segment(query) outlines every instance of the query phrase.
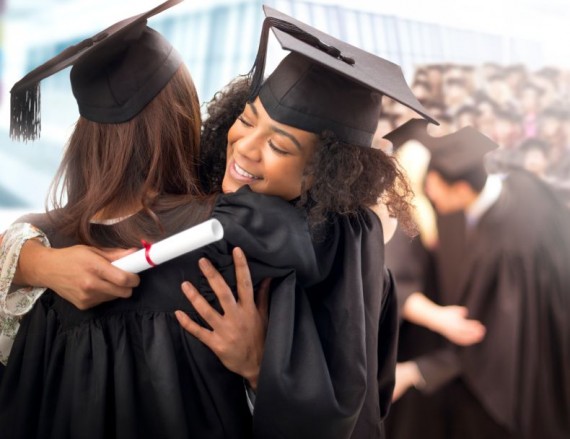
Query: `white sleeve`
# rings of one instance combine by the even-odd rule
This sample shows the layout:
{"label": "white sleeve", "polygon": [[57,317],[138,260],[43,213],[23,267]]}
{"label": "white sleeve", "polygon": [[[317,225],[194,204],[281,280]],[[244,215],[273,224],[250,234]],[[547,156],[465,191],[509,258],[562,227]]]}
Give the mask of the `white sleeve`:
{"label": "white sleeve", "polygon": [[0,362],[6,364],[19,327],[19,321],[21,317],[30,311],[36,301],[46,289],[29,287],[17,289],[12,284],[22,246],[28,239],[37,239],[45,246],[51,245],[43,232],[32,225],[27,223],[15,223],[9,227],[4,234],[0,248]]}

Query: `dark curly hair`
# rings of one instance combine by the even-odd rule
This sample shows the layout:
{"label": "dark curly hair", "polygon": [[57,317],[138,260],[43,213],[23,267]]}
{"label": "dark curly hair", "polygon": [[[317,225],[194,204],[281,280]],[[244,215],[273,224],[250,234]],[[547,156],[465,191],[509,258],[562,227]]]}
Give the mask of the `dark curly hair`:
{"label": "dark curly hair", "polygon": [[[344,215],[357,215],[363,208],[376,204],[379,198],[387,205],[389,213],[398,218],[400,226],[410,235],[416,233],[416,227],[411,214],[412,208],[410,202],[414,194],[395,159],[380,150],[347,144],[339,141],[333,132],[328,131],[321,134],[319,145],[311,162],[305,170],[301,196],[297,201],[297,206],[305,209],[308,213],[309,223],[313,229],[325,222],[328,214],[332,212]],[[207,192],[220,192],[225,171],[228,130],[242,112],[248,98],[249,90],[249,79],[245,76],[239,76],[213,97],[206,107],[206,118],[203,125],[201,141],[201,182]],[[312,175],[311,187],[307,188],[305,182]]]}

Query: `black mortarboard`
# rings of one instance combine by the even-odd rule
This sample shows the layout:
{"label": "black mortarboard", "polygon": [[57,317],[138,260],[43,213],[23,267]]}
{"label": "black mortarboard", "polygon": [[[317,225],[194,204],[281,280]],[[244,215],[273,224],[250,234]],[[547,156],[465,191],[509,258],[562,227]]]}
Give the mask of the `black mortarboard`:
{"label": "black mortarboard", "polygon": [[412,119],[393,131],[384,136],[394,144],[394,148],[409,139],[415,139],[421,142],[430,152],[431,156],[429,168],[439,172],[447,181],[453,181],[465,178],[475,169],[484,168],[485,164],[485,154],[499,147],[495,142],[472,127],[468,126],[448,135],[435,137],[426,132],[427,123],[420,119]]}
{"label": "black mortarboard", "polygon": [[431,157],[429,168],[438,172],[448,181],[454,181],[468,178],[472,172],[479,169],[484,170],[485,166],[485,155],[491,151],[499,147],[495,142],[472,127],[467,126],[455,132],[441,137],[432,137],[432,141],[428,142],[427,146],[431,153]]}
{"label": "black mortarboard", "polygon": [[[258,95],[269,116],[279,122],[312,132],[319,133],[327,129],[334,131],[342,142],[363,146],[370,146],[379,120],[382,95],[386,95],[412,109],[433,123],[438,123],[428,115],[427,111],[415,97],[406,82],[399,66],[379,57],[344,42],[269,7],[264,6],[265,16],[259,47],[253,70],[251,99]],[[270,76],[263,82],[269,28],[272,28],[281,46],[292,53],[286,56]]]}
{"label": "black mortarboard", "polygon": [[30,72],[11,88],[11,137],[20,140],[33,140],[39,136],[40,126],[40,97],[39,84],[41,80],[73,64],[70,75],[73,92],[78,104],[80,114],[89,120],[102,123],[118,123],[128,121],[141,111],[164,87],[181,65],[182,59],[168,41],[157,32],[146,26],[147,19],[179,3],[184,0],[169,0],[147,12],[123,20],[69,48]]}
{"label": "black mortarboard", "polygon": [[423,119],[415,119],[415,118],[408,121],[399,127],[385,135],[383,137],[391,142],[394,150],[398,149],[404,144],[410,140],[416,140],[423,144],[427,143],[431,138],[427,132],[427,121]]}

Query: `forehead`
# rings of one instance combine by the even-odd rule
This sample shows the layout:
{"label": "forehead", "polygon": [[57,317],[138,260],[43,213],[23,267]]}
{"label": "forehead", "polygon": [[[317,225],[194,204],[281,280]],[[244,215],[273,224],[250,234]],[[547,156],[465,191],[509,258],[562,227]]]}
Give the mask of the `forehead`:
{"label": "forehead", "polygon": [[250,107],[251,111],[255,112],[257,117],[274,127],[293,135],[303,141],[317,141],[319,136],[315,133],[282,123],[274,119],[268,114],[259,97],[256,97],[254,101],[246,103],[246,107]]}

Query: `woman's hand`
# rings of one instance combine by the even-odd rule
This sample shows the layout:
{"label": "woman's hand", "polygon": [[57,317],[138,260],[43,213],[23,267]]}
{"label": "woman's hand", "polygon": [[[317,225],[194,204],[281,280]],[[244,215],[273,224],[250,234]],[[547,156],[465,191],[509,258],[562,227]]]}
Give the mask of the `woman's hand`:
{"label": "woman's hand", "polygon": [[81,245],[66,248],[56,249],[46,247],[36,240],[29,240],[23,245],[14,282],[19,285],[30,285],[49,288],[81,310],[88,309],[104,302],[120,298],[127,298],[131,296],[133,288],[139,284],[140,280],[138,275],[126,272],[112,265],[112,261],[132,252],[134,250],[113,249],[103,250]]}
{"label": "woman's hand", "polygon": [[483,324],[477,320],[472,319],[468,319],[468,308],[461,306],[445,306],[440,308],[438,318],[433,325],[433,330],[439,333],[455,344],[463,346],[468,346],[482,341],[485,335],[485,328]]}
{"label": "woman's hand", "polygon": [[395,385],[392,400],[395,401],[405,394],[410,388],[420,386],[423,382],[423,378],[415,362],[409,361],[408,362],[398,363],[397,362],[395,374]]}
{"label": "woman's hand", "polygon": [[257,382],[264,349],[264,344],[267,327],[269,290],[270,279],[265,279],[259,290],[256,304],[250,273],[246,258],[241,249],[235,248],[233,252],[233,257],[237,282],[237,290],[238,300],[236,301],[231,290],[221,275],[208,260],[203,258],[199,262],[200,268],[216,295],[223,310],[223,314],[218,313],[200,294],[192,284],[186,281],[182,285],[182,290],[195,309],[213,330],[204,328],[192,320],[182,311],[176,311],[176,316],[182,327],[211,349],[228,369],[244,377],[255,392],[257,388]]}
{"label": "woman's hand", "polygon": [[462,346],[466,346],[481,342],[485,336],[486,330],[484,326],[480,321],[468,318],[468,308],[461,306],[440,306],[432,301],[420,292],[414,292],[405,300],[402,310],[402,314],[405,319],[415,324],[423,326],[445,337],[454,343]]}

